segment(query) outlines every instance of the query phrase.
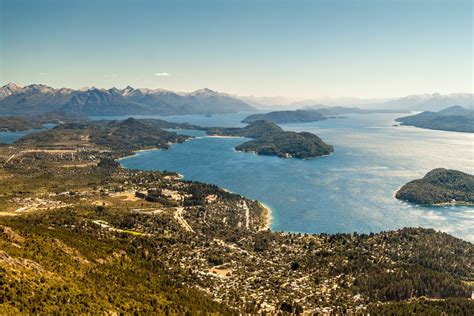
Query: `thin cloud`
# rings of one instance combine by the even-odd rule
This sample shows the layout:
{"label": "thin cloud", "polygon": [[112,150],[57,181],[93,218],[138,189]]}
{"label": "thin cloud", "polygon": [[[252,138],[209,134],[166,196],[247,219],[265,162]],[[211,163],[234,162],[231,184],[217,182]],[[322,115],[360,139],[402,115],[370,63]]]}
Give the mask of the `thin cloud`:
{"label": "thin cloud", "polygon": [[170,76],[170,74],[166,72],[161,72],[163,73],[155,73],[155,76]]}

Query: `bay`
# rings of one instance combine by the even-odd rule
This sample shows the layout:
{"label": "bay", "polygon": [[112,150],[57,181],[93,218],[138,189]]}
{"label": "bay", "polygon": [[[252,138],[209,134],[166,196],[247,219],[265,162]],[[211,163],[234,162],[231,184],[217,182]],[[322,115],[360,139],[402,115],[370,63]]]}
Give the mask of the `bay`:
{"label": "bay", "polygon": [[[235,151],[233,147],[247,140],[243,138],[223,138],[207,137],[201,132],[191,131],[196,138],[181,144],[174,145],[168,150],[146,151],[120,161],[125,168],[152,170],[172,170],[184,175],[185,179],[212,183],[248,197],[259,200],[271,207],[273,212],[272,230],[311,233],[359,232],[364,233],[395,229],[403,227],[427,227],[446,232],[469,241],[474,241],[474,206],[418,206],[395,199],[394,194],[400,186],[411,180],[421,177],[433,168],[443,167],[474,173],[474,134],[428,130],[403,126],[393,126],[395,118],[401,115],[391,114],[348,115],[342,118],[310,123],[280,125],[287,130],[308,131],[316,134],[335,147],[335,152],[329,156],[305,160],[261,156]],[[170,121],[183,122],[206,126],[241,126],[240,121],[248,114],[238,113],[219,116],[190,115],[164,118]]]}
{"label": "bay", "polygon": [[0,144],[11,144],[15,142],[17,140],[29,134],[42,131],[53,128],[56,124],[44,124],[42,128],[26,130],[27,131],[14,132],[10,132],[0,131]]}

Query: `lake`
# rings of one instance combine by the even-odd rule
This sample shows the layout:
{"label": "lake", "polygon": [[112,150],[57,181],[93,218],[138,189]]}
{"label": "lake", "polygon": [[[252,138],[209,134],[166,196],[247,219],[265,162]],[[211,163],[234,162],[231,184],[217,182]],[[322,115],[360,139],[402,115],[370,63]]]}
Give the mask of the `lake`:
{"label": "lake", "polygon": [[[411,180],[421,177],[433,168],[443,167],[474,173],[474,134],[437,131],[401,126],[392,126],[399,114],[367,114],[310,123],[280,125],[287,130],[313,132],[336,149],[330,156],[306,160],[277,158],[234,151],[234,147],[247,140],[243,138],[222,138],[208,137],[198,131],[179,131],[197,137],[182,144],[173,145],[169,150],[148,151],[120,160],[121,164],[127,168],[150,170],[169,170],[179,172],[187,179],[215,184],[253,199],[258,199],[273,209],[272,229],[276,231],[315,233],[359,232],[364,233],[395,229],[407,226],[431,227],[474,242],[474,207],[449,206],[433,207],[418,206],[396,200],[394,194],[400,186]],[[248,113],[209,116],[195,115],[168,117],[158,117],[166,120],[208,126],[241,126],[240,122]]]}
{"label": "lake", "polygon": [[0,144],[11,144],[22,137],[32,133],[41,131],[53,128],[56,124],[44,124],[42,129],[33,129],[25,131],[17,132],[8,132],[0,131]]}

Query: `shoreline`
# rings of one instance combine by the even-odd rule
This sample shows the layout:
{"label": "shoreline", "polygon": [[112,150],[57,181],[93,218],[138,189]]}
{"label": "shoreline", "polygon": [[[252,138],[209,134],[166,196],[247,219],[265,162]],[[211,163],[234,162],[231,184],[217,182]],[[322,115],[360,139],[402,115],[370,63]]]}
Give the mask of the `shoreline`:
{"label": "shoreline", "polygon": [[236,138],[244,138],[246,137],[238,136],[232,136],[216,135],[206,135],[205,138],[225,138],[223,139],[227,138],[231,139]]}
{"label": "shoreline", "polygon": [[265,225],[259,230],[261,231],[268,230],[272,231],[271,227],[273,220],[273,212],[271,208],[269,206],[262,202],[257,200],[257,202],[265,211],[266,209],[265,218]]}
{"label": "shoreline", "polygon": [[145,149],[135,150],[134,149],[133,154],[121,157],[116,159],[117,163],[118,162],[122,160],[136,156],[140,153],[143,152],[145,152],[159,150],[161,149],[156,147],[155,148]]}
{"label": "shoreline", "polygon": [[422,207],[441,207],[450,206],[465,207],[474,206],[473,202],[460,201],[456,201],[435,203],[422,204],[409,201],[397,198],[396,195],[398,192],[404,185],[401,185],[397,190],[392,193],[392,197],[396,200],[402,202]]}
{"label": "shoreline", "polygon": [[187,135],[188,138],[183,141],[185,142],[170,142],[168,143],[169,147],[167,148],[162,148],[156,147],[145,149],[132,150],[133,154],[131,155],[124,156],[116,159],[114,160],[118,162],[124,159],[130,158],[138,155],[139,153],[151,151],[165,150],[176,144],[181,144],[190,140],[195,139],[198,137],[188,136]]}
{"label": "shoreline", "polygon": [[[268,230],[272,231],[271,227],[273,220],[273,211],[271,207],[270,207],[266,204],[258,200],[255,200],[259,207],[263,208],[265,212],[264,217],[265,215],[264,221],[264,225],[259,230],[259,231],[263,231]],[[241,194],[237,193],[234,192],[226,188],[225,188],[218,186],[220,189],[226,192],[238,195],[246,199],[250,199],[249,198]]]}
{"label": "shoreline", "polygon": [[[271,232],[271,227],[273,220],[273,212],[271,208],[269,206],[262,202],[258,200],[256,200],[257,204],[265,210],[265,216],[264,223],[263,227],[259,229],[261,231],[266,230],[270,230]],[[124,159],[136,156],[140,153],[143,152],[151,151],[160,150],[160,148],[152,148],[148,149],[142,149],[133,151],[133,154],[116,159],[117,163],[118,162]],[[227,192],[241,196],[244,198],[248,198],[246,196],[236,193],[226,188],[225,188],[218,186],[221,189]],[[184,179],[184,175],[181,174],[177,172],[176,173],[181,181],[182,180]],[[229,137],[223,136],[223,138],[241,138],[239,137]],[[220,135],[215,137],[220,138]]]}

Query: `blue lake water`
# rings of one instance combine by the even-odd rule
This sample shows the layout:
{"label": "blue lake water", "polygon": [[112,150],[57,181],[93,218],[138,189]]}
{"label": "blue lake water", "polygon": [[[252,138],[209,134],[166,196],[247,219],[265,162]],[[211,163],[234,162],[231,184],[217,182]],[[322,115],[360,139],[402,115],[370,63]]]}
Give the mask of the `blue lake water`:
{"label": "blue lake water", "polygon": [[0,131],[0,144],[11,144],[22,137],[32,133],[41,131],[49,129],[54,127],[56,125],[54,124],[45,124],[42,129],[33,129],[25,131],[17,132],[6,132]]}
{"label": "blue lake water", "polygon": [[[172,170],[183,174],[186,179],[212,183],[248,197],[259,200],[271,207],[273,212],[272,230],[317,233],[354,232],[374,232],[399,228],[404,226],[429,227],[446,232],[470,241],[474,241],[474,207],[422,207],[396,200],[393,195],[400,186],[411,180],[421,177],[433,168],[442,167],[474,173],[474,134],[426,130],[412,127],[392,126],[398,114],[371,114],[367,115],[349,115],[345,118],[310,123],[282,125],[283,129],[314,132],[336,148],[331,156],[306,160],[284,159],[234,151],[235,146],[245,141],[245,138],[224,138],[206,137],[202,132],[191,131],[196,138],[166,150],[142,152],[134,156],[121,160],[123,167],[150,170]],[[163,117],[167,120],[209,126],[238,126],[247,113],[227,115]]]}

